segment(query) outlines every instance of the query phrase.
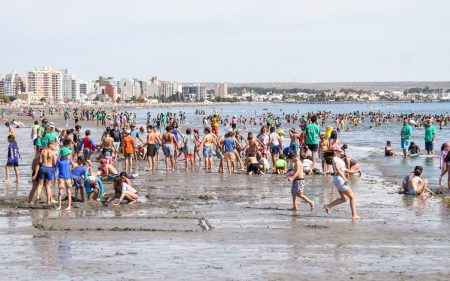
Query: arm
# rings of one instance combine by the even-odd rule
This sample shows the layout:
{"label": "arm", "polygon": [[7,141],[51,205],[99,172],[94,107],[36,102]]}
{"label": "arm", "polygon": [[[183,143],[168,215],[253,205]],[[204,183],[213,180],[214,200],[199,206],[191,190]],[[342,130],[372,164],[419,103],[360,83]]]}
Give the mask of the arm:
{"label": "arm", "polygon": [[125,196],[126,188],[125,184],[123,184],[121,195],[117,203],[113,204],[116,205],[120,205],[121,201],[123,200]]}

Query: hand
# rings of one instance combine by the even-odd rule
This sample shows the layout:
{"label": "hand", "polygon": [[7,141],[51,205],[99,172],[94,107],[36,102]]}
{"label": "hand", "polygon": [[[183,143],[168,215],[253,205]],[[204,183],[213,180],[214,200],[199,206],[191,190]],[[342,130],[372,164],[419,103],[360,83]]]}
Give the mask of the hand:
{"label": "hand", "polygon": [[292,181],[294,179],[292,177],[288,177],[288,181]]}

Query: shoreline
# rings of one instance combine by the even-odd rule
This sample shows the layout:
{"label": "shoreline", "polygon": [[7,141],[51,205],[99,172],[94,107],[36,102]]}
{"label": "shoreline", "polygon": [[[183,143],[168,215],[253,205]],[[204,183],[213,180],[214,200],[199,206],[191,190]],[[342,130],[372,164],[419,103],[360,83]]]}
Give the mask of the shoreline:
{"label": "shoreline", "polygon": [[33,108],[72,108],[76,107],[87,108],[109,108],[107,109],[116,108],[163,108],[186,107],[211,107],[235,105],[260,105],[283,104],[325,104],[329,105],[338,104],[354,104],[361,105],[366,104],[370,105],[385,104],[407,104],[412,103],[425,104],[450,103],[450,100],[420,101],[404,100],[406,101],[322,101],[314,102],[300,101],[278,102],[250,102],[246,101],[238,102],[212,102],[208,103],[200,102],[189,102],[167,103],[136,103],[114,104],[91,104],[87,105],[81,104],[72,104],[50,105],[28,105],[24,104],[10,105],[1,105],[0,108],[8,109]]}

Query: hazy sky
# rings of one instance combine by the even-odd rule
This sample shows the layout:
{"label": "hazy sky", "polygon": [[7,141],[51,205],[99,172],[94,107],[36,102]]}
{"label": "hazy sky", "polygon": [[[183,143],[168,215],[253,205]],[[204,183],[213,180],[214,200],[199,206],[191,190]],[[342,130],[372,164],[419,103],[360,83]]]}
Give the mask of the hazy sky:
{"label": "hazy sky", "polygon": [[141,0],[26,0],[20,1],[4,0],[0,8],[1,45],[0,60],[0,73],[16,70],[23,73],[37,66],[47,65],[56,68],[68,68],[81,79],[93,79],[103,74],[117,77],[135,77],[143,79],[156,75],[163,79],[179,81],[289,82],[399,81],[426,80],[434,81],[450,80],[450,0],[296,0],[292,1],[238,0]]}

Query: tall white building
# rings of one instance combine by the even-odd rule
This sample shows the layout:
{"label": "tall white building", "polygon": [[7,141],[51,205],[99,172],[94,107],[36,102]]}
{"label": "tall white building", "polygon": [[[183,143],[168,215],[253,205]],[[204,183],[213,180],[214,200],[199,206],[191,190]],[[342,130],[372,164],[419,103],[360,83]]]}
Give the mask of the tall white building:
{"label": "tall white building", "polygon": [[45,67],[40,69],[38,68],[27,73],[28,81],[28,91],[33,93],[35,99],[45,98],[46,101],[51,102],[63,102],[62,79],[63,74],[59,71],[54,70],[48,67]]}
{"label": "tall white building", "polygon": [[14,71],[10,73],[5,75],[1,80],[2,80],[3,88],[3,94],[9,96],[15,96],[21,94],[22,92],[26,92],[26,82],[24,78],[19,75],[16,71]]}
{"label": "tall white building", "polygon": [[132,97],[138,97],[142,93],[141,89],[141,85],[137,79],[121,79],[119,83],[119,90],[121,97],[122,100],[131,100]]}
{"label": "tall white building", "polygon": [[216,98],[226,98],[228,94],[228,89],[227,84],[223,83],[218,83],[220,84],[216,84],[215,95]]}
{"label": "tall white building", "polygon": [[160,95],[160,79],[159,81],[157,77],[152,77],[150,80],[146,81],[142,81],[142,91],[144,96],[152,98],[158,98]]}
{"label": "tall white building", "polygon": [[70,73],[69,69],[61,69],[60,71],[62,75],[62,94],[64,101],[79,101],[80,99],[80,82],[76,77],[76,76]]}

